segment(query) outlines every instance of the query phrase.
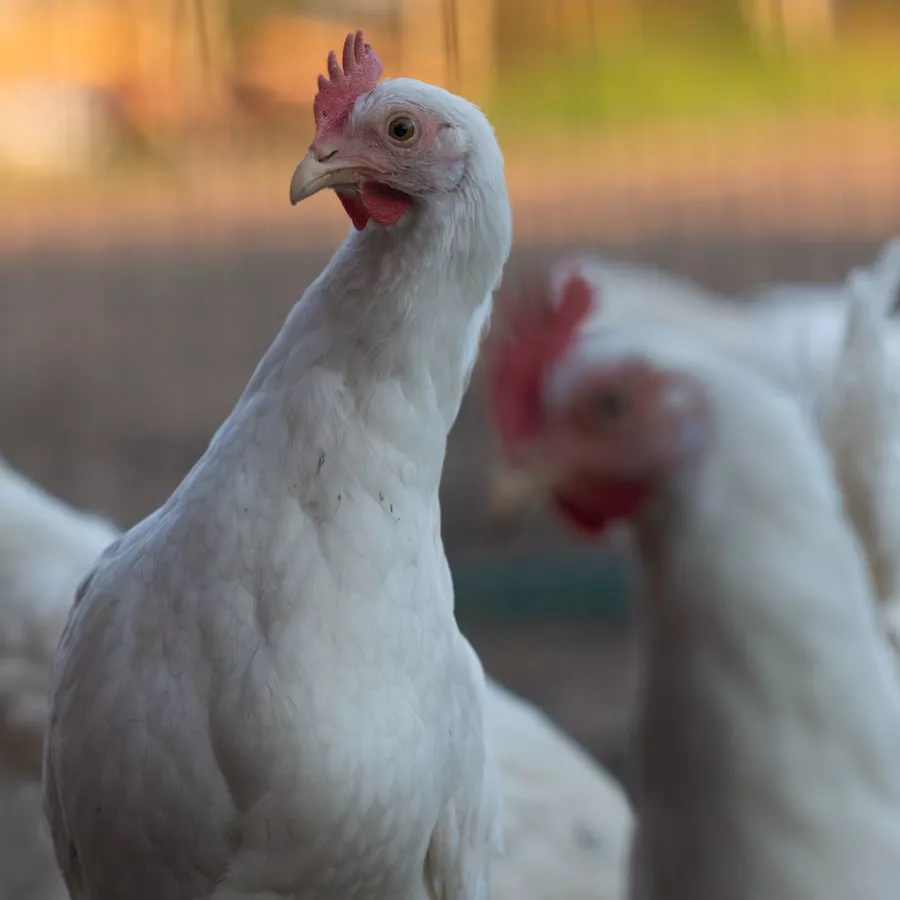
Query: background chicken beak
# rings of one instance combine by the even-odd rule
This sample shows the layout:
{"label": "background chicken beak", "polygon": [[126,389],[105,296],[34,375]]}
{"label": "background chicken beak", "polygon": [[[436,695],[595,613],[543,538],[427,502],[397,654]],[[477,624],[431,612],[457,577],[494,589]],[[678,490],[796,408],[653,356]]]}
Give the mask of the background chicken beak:
{"label": "background chicken beak", "polygon": [[320,161],[311,150],[298,165],[292,177],[290,187],[290,204],[295,205],[299,202],[326,188],[355,184],[354,167],[345,160],[336,158]]}
{"label": "background chicken beak", "polygon": [[555,482],[548,473],[532,468],[504,468],[493,472],[488,485],[487,508],[488,520],[492,526],[499,528],[508,528],[520,524],[527,518],[536,514],[546,506]]}

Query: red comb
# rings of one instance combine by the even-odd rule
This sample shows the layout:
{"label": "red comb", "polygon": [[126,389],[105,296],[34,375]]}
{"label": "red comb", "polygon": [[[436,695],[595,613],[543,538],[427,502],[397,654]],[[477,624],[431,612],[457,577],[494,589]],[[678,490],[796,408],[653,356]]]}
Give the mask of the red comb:
{"label": "red comb", "polygon": [[579,274],[573,274],[565,281],[558,296],[554,296],[546,279],[516,295],[502,293],[499,302],[499,325],[507,331],[492,338],[487,351],[489,397],[502,445],[509,454],[519,442],[533,436],[540,424],[542,383],[548,367],[561,357],[574,340],[578,330],[594,306],[594,292],[589,282]]}
{"label": "red comb", "polygon": [[339,65],[334,50],[329,53],[327,64],[329,78],[321,74],[318,79],[318,91],[314,100],[314,115],[317,128],[317,137],[321,138],[341,128],[358,98],[376,87],[382,73],[382,64],[370,46],[365,42],[362,30],[358,30],[355,34],[348,34],[344,43],[342,58],[343,68]]}

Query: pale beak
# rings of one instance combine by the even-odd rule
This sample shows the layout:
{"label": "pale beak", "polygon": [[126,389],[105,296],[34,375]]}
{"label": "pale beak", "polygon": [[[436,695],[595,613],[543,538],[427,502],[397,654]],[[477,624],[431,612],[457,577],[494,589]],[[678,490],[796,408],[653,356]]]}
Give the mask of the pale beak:
{"label": "pale beak", "polygon": [[502,468],[492,474],[488,485],[487,514],[490,523],[496,527],[509,528],[536,514],[546,507],[557,481],[547,472],[531,467],[515,468]]}
{"label": "pale beak", "polygon": [[320,161],[311,150],[298,165],[291,180],[290,189],[290,204],[294,205],[324,189],[345,186],[354,186],[357,182],[356,166],[346,160],[335,157]]}

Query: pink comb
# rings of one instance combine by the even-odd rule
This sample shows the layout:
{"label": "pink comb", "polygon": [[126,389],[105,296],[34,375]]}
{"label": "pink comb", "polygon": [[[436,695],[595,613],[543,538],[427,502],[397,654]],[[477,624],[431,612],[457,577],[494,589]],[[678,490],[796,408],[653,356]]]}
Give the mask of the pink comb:
{"label": "pink comb", "polygon": [[579,328],[594,307],[594,292],[589,282],[578,273],[566,279],[557,301],[545,280],[517,295],[502,294],[499,303],[499,323],[506,326],[507,333],[493,336],[487,347],[488,381],[489,396],[501,442],[506,452],[511,453],[517,444],[533,435],[540,423],[542,382],[549,366],[561,357],[574,340]]}
{"label": "pink comb", "polygon": [[329,53],[327,64],[329,78],[321,74],[318,79],[318,91],[314,100],[314,115],[317,128],[317,139],[325,138],[340,130],[358,98],[376,87],[382,73],[382,64],[370,46],[365,42],[362,30],[358,30],[355,34],[348,34],[344,43],[342,58],[343,68],[338,65],[336,54],[333,50]]}

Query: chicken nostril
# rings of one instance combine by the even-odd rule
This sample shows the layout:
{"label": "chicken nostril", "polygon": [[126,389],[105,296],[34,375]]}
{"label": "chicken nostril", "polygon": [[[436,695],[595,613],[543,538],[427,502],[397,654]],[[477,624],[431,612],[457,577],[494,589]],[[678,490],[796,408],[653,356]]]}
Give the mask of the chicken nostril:
{"label": "chicken nostril", "polygon": [[317,152],[316,157],[318,162],[322,163],[326,162],[335,157],[338,152],[337,147],[327,152],[323,153]]}

